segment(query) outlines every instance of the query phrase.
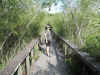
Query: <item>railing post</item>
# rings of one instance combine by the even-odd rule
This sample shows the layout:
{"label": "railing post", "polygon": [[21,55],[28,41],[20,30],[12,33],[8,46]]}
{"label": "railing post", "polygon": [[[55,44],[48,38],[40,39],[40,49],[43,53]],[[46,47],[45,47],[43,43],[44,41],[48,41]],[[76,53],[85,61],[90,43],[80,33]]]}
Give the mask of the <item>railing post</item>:
{"label": "railing post", "polygon": [[85,64],[83,64],[82,71],[82,75],[88,75],[88,71]]}
{"label": "railing post", "polygon": [[33,49],[31,52],[32,63],[34,63],[33,54]]}
{"label": "railing post", "polygon": [[65,59],[67,54],[67,48],[65,43]]}
{"label": "railing post", "polygon": [[17,75],[22,75],[22,66],[20,65],[18,69]]}
{"label": "railing post", "polygon": [[70,47],[68,45],[66,53],[67,57],[69,57],[69,49]]}
{"label": "railing post", "polygon": [[28,55],[26,59],[26,67],[27,75],[30,75],[30,66],[29,55]]}

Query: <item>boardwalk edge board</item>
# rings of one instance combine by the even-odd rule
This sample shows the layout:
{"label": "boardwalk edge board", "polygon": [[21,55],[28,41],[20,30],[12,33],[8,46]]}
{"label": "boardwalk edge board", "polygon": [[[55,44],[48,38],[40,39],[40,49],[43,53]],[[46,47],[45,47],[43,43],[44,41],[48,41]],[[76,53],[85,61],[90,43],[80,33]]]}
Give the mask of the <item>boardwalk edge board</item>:
{"label": "boardwalk edge board", "polygon": [[[88,55],[88,53],[80,51],[78,50],[80,50],[77,46],[73,45],[70,41],[69,43],[69,40],[65,40],[63,37],[59,36],[56,32],[52,31],[52,34],[61,40],[72,49],[75,54],[77,55],[80,60],[92,70],[97,73],[99,73],[96,75],[100,75],[100,62],[99,64],[95,62],[97,61],[91,62],[90,61],[94,59]],[[85,54],[85,55],[84,56],[84,54]],[[89,58],[90,58],[90,59],[89,60]],[[99,66],[99,67],[98,68],[98,66]]]}
{"label": "boardwalk edge board", "polygon": [[39,39],[34,39],[36,40],[32,40],[29,45],[26,46],[25,49],[24,49],[17,54],[8,64],[4,69],[0,71],[0,75],[14,75],[14,74],[20,67],[23,62],[27,62],[24,60],[28,57],[32,50],[34,46],[38,40]]}

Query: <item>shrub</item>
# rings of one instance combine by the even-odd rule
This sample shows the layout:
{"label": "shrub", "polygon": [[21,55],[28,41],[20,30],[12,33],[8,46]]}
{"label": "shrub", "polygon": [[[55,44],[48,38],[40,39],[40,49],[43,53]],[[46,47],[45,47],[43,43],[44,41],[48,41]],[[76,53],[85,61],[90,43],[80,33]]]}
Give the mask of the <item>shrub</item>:
{"label": "shrub", "polygon": [[93,35],[89,35],[87,38],[86,43],[86,49],[88,53],[92,56],[100,56],[100,35],[98,34],[99,35],[95,34],[91,34]]}

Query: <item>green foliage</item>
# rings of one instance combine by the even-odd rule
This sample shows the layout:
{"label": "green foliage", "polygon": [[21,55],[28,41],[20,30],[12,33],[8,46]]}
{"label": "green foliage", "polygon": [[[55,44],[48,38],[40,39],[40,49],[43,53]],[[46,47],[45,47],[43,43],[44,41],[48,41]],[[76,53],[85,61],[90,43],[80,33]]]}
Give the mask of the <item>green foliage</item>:
{"label": "green foliage", "polygon": [[[49,16],[49,20],[48,20],[51,24],[54,29],[54,31],[58,33],[60,35],[69,40],[70,40],[81,48],[83,46],[85,46],[86,49],[88,49],[88,53],[90,53],[92,55],[97,56],[95,55],[100,55],[99,49],[100,49],[99,45],[100,46],[99,42],[98,38],[99,40],[100,26],[100,16],[99,9],[96,8],[95,5],[98,4],[99,0],[96,1],[92,0],[81,0],[76,2],[79,2],[79,6],[78,4],[77,7],[74,9],[69,8],[64,11],[66,11],[68,12],[63,15],[63,13],[57,14],[56,14]],[[94,35],[95,34],[97,35]]]}
{"label": "green foliage", "polygon": [[55,1],[56,3],[56,0],[40,0],[41,4],[42,9],[43,8],[51,6]]}
{"label": "green foliage", "polygon": [[[18,49],[24,50],[20,48],[23,46],[23,43],[27,43],[32,40],[32,39],[37,37],[40,33],[43,27],[43,25],[41,25],[41,21],[42,21],[44,17],[44,13],[40,12],[42,11],[37,11],[35,7],[34,6],[33,0],[22,0],[24,1],[20,0],[1,0],[0,5],[0,64],[5,64],[10,58],[11,57],[17,53]],[[15,36],[11,36],[9,37],[10,32],[11,33],[13,33],[11,34]]]}
{"label": "green foliage", "polygon": [[4,64],[0,64],[0,71],[2,69],[3,65]]}
{"label": "green foliage", "polygon": [[1,11],[2,9],[0,16],[0,35],[1,35],[0,39],[0,43],[1,43],[5,40],[5,36],[6,38],[11,31],[12,33],[17,35],[19,38],[22,37],[23,34],[25,37],[34,36],[32,37],[37,36],[38,36],[40,31],[38,30],[40,30],[42,26],[41,27],[40,22],[43,18],[43,16],[41,12],[38,14],[37,12],[36,15],[34,9],[33,5],[33,1],[32,0],[28,0],[22,1],[15,0],[11,1],[13,0],[10,0],[6,1],[2,1],[1,5],[5,7],[4,8],[0,7]]}
{"label": "green foliage", "polygon": [[100,34],[98,33],[99,34],[95,34],[89,35],[86,41],[86,51],[92,56],[100,56]]}
{"label": "green foliage", "polygon": [[52,27],[53,25],[53,30],[59,34],[60,35],[64,37],[65,35],[65,34],[64,21],[62,17],[62,14],[56,14],[58,15],[54,15],[53,18],[51,15],[51,19],[53,19],[51,22]]}
{"label": "green foliage", "polygon": [[[42,12],[39,7],[41,6],[43,8],[47,7],[50,8],[52,4],[56,2],[56,0],[40,0],[40,2],[37,0],[1,0],[0,3],[0,43],[1,47],[2,45],[7,38],[9,36],[7,35],[11,33],[16,36],[14,36],[12,37],[12,41],[10,39],[7,43],[9,44],[4,47],[7,47],[3,49],[6,49],[1,51],[0,54],[2,56],[1,59],[6,59],[7,55],[12,56],[9,54],[13,54],[13,47],[15,46],[9,46],[13,43],[11,42],[15,42],[14,45],[25,42],[29,42],[32,38],[36,38],[42,31],[45,25],[49,23],[50,24],[52,25],[54,31],[68,40],[70,40],[74,43],[78,45],[80,46],[78,47],[84,46],[85,50],[92,55],[100,55],[100,50],[99,52],[100,46],[100,34],[99,36],[100,30],[100,16],[99,9],[98,9],[94,6],[97,5],[99,1],[100,0],[83,0],[77,1],[77,7],[72,9],[68,6],[69,4],[67,3],[69,1],[63,0],[64,4],[65,3],[65,7],[66,7],[64,11],[68,12],[66,13],[49,14],[45,12]],[[0,61],[0,65],[1,64],[4,62]],[[4,51],[4,55],[2,54]],[[16,42],[15,39],[14,39],[16,37]],[[67,6],[66,3],[68,4]],[[17,52],[16,50],[15,52]],[[8,48],[10,49],[7,49]]]}

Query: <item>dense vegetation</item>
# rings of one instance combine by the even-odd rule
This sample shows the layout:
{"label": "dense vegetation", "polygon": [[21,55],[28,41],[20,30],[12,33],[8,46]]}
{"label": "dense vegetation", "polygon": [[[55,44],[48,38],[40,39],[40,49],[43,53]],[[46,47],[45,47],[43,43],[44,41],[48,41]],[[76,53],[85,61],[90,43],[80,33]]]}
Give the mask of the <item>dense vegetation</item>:
{"label": "dense vegetation", "polygon": [[78,1],[78,0],[76,2],[76,7],[74,7],[70,6],[70,2],[69,4],[66,4],[67,2],[64,1],[66,0],[63,0],[65,4],[64,10],[67,11],[59,14],[55,14],[53,17],[53,21],[51,21],[52,24],[55,31],[58,32],[59,35],[63,36],[67,39],[71,41],[77,45],[78,47],[87,52],[92,56],[100,56],[100,39],[99,41],[100,37],[100,12],[99,7],[100,7],[99,5],[100,1],[98,0],[94,1],[94,0],[89,1],[91,0],[82,0]]}
{"label": "dense vegetation", "polygon": [[24,44],[25,46],[25,43],[27,43],[33,39],[34,38],[38,36],[42,28],[41,28],[42,26],[40,24],[43,18],[44,18],[44,14],[37,9],[38,10],[33,10],[35,9],[34,4],[32,0],[26,0],[22,1],[18,0],[1,0],[0,3],[0,65],[5,64],[6,64],[6,60],[7,61],[16,54],[18,50],[23,50],[19,48],[22,48]]}

